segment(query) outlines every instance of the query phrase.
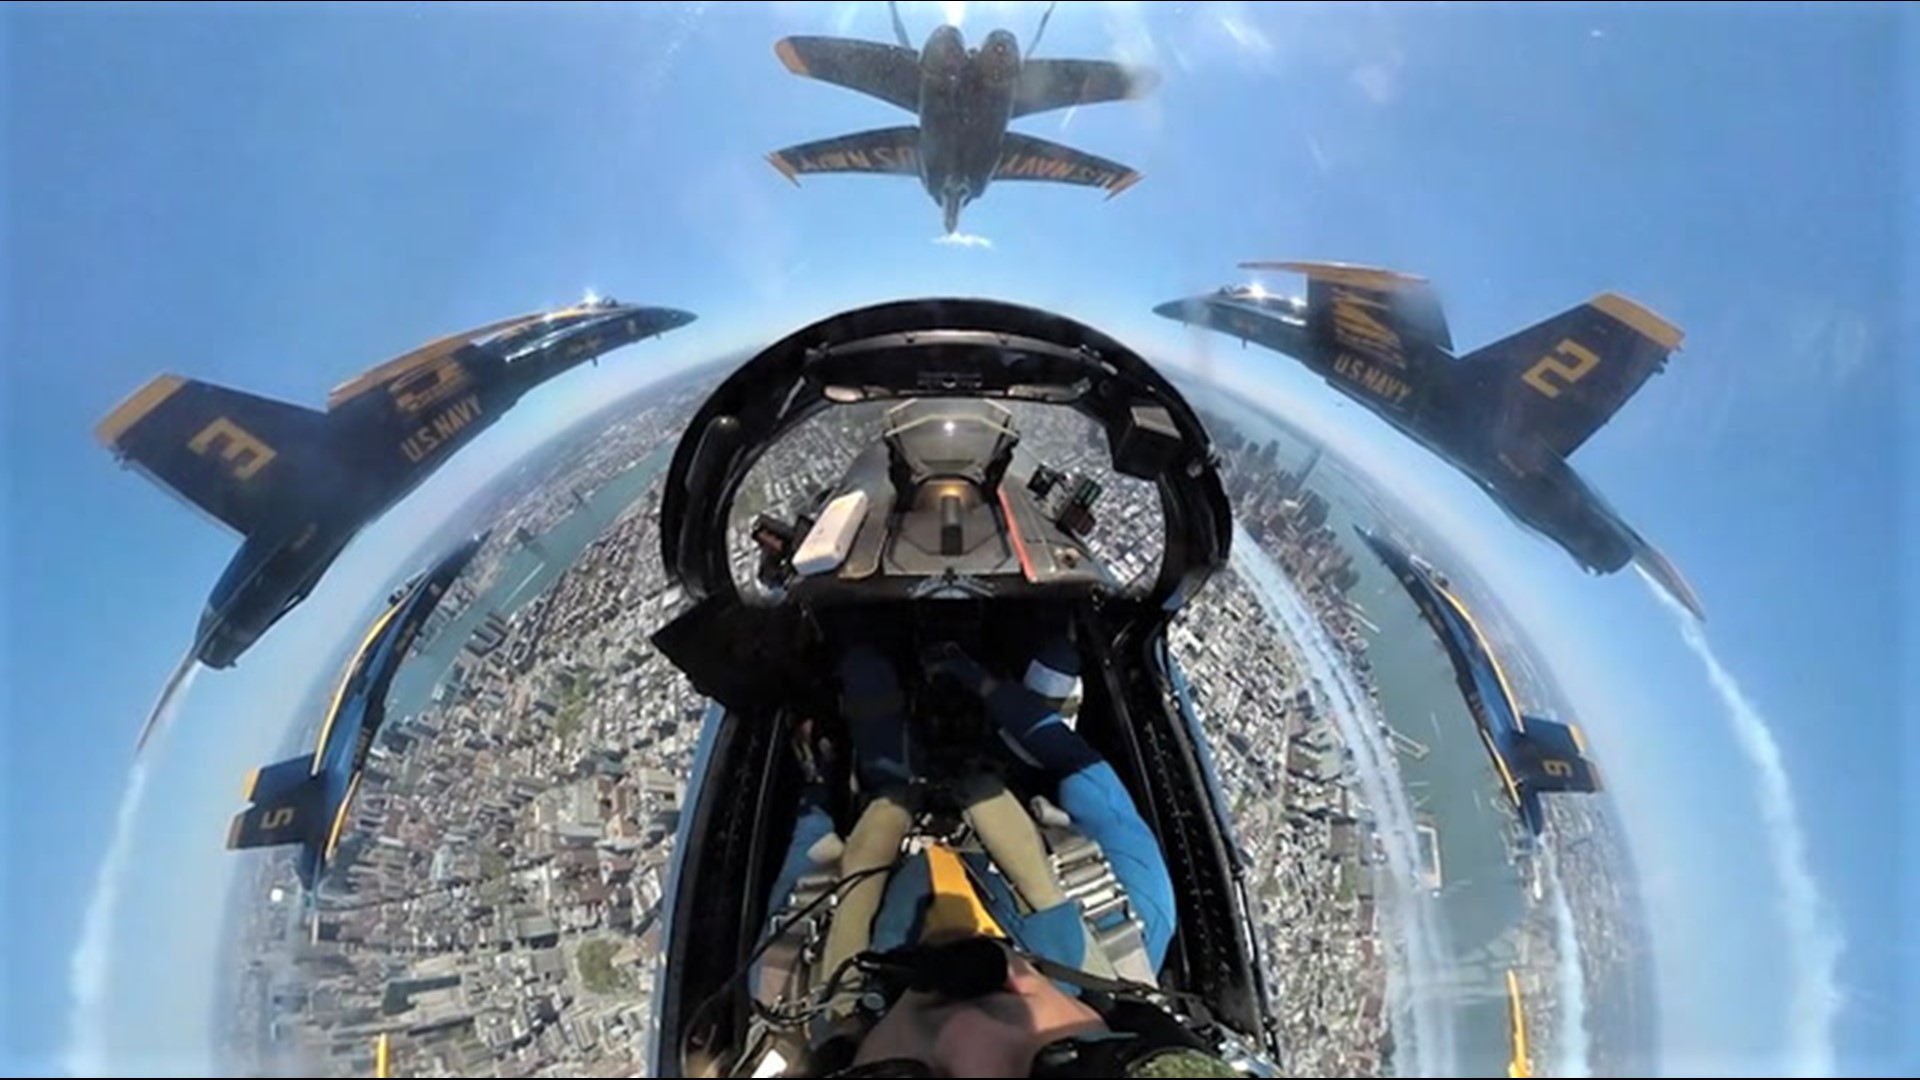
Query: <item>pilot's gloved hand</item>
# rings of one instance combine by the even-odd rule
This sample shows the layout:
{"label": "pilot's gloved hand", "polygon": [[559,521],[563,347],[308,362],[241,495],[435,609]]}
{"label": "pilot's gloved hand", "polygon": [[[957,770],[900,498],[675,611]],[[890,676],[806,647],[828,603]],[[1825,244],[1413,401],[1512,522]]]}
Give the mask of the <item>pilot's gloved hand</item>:
{"label": "pilot's gloved hand", "polygon": [[969,691],[984,698],[993,691],[998,682],[985,669],[954,641],[942,641],[929,646],[922,652],[921,662],[930,677],[944,675],[951,678]]}

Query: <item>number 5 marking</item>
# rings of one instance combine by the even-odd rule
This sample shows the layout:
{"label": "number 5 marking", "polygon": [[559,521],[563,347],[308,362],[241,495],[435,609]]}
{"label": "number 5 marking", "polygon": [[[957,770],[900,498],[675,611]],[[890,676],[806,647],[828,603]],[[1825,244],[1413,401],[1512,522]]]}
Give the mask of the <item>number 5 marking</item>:
{"label": "number 5 marking", "polygon": [[271,831],[279,829],[291,824],[296,816],[294,808],[289,806],[280,806],[269,811],[262,817],[261,826],[263,830]]}
{"label": "number 5 marking", "polygon": [[1547,759],[1542,762],[1542,769],[1547,775],[1560,778],[1572,778],[1574,771],[1569,762],[1559,759]]}
{"label": "number 5 marking", "polygon": [[1590,373],[1599,363],[1599,356],[1571,338],[1560,341],[1554,352],[1541,357],[1523,376],[1523,381],[1548,398],[1555,398]]}

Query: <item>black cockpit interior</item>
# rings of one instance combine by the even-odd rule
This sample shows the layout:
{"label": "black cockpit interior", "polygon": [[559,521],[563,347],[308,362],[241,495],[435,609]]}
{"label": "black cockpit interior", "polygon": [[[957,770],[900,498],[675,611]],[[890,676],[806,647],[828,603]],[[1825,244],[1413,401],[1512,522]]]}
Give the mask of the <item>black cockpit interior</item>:
{"label": "black cockpit interior", "polygon": [[[1170,382],[1129,348],[1090,327],[1045,311],[989,300],[925,300],[885,304],[832,317],[773,343],[723,382],[697,414],[676,451],[663,498],[660,533],[665,563],[693,602],[653,640],[714,704],[684,810],[674,878],[682,883],[666,917],[667,983],[661,988],[656,1075],[685,1075],[687,1048],[723,1058],[751,1013],[743,991],[729,987],[765,918],[765,893],[787,840],[800,787],[789,733],[801,718],[831,725],[837,715],[834,658],[854,640],[891,653],[915,710],[950,751],[982,736],[935,680],[919,677],[927,651],[954,642],[992,670],[1018,671],[1043,635],[1069,631],[1085,674],[1078,729],[1121,774],[1166,851],[1178,895],[1181,928],[1160,981],[1170,988],[1203,995],[1236,1031],[1261,1030],[1259,988],[1237,858],[1177,669],[1166,657],[1167,622],[1226,560],[1232,524],[1213,449],[1197,416]],[[762,505],[745,525],[734,519],[744,480],[765,455],[777,473],[800,473],[820,462],[778,457],[783,438],[824,410],[854,406],[881,411],[878,433],[787,505]],[[1161,524],[1155,573],[1147,581],[1122,577],[1087,544],[1115,476],[1145,483]],[[1095,434],[1102,471],[1059,467],[1025,443],[1017,415],[1036,406],[1074,410]],[[729,544],[736,531],[751,537],[751,587],[743,589]]]}

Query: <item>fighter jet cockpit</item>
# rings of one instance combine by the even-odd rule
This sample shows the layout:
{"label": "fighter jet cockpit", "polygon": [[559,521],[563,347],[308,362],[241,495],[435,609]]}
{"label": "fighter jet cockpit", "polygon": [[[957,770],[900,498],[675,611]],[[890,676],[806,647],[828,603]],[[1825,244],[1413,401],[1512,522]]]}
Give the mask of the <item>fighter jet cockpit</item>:
{"label": "fighter jet cockpit", "polygon": [[1914,393],[1900,394],[1913,177],[1915,5],[774,2],[553,3],[529,4],[7,4],[6,267],[7,446],[8,806],[9,1075],[371,1077],[1912,1076],[1916,1024],[1885,827],[1911,799],[1900,704],[1920,699],[1912,547]]}
{"label": "fighter jet cockpit", "polygon": [[[695,602],[654,636],[661,651],[715,702],[681,822],[701,843],[679,845],[654,1066],[660,1075],[832,1075],[851,1061],[848,1039],[884,1025],[888,986],[931,976],[928,967],[971,971],[969,959],[898,956],[941,935],[934,912],[968,904],[943,890],[943,866],[990,883],[969,932],[1045,964],[1042,924],[1074,911],[1069,966],[1149,996],[1172,995],[1206,1037],[1256,1057],[1266,1049],[1260,988],[1235,860],[1195,720],[1176,705],[1182,679],[1165,648],[1168,621],[1226,559],[1230,521],[1212,444],[1184,397],[1137,354],[1093,328],[1033,308],[983,301],[918,300],[857,310],[803,328],[750,359],[709,397],[683,435],[663,490],[661,552]],[[896,905],[905,868],[863,890],[863,875],[883,871],[900,849],[930,861],[921,896]],[[1103,801],[1129,810],[1108,823]]]}
{"label": "fighter jet cockpit", "polygon": [[[1099,428],[1065,406],[1025,406],[1026,420],[1006,406],[988,399],[914,398],[889,406],[866,424],[853,417],[827,419],[849,443],[871,439],[848,460],[842,476],[801,498],[791,514],[759,513],[747,529],[759,554],[755,583],[813,605],[952,595],[1071,598],[1121,592],[1159,562],[1158,508],[1150,483],[1117,475],[1092,445]],[[1108,485],[1123,487],[1118,525],[1102,529],[1096,510]]]}

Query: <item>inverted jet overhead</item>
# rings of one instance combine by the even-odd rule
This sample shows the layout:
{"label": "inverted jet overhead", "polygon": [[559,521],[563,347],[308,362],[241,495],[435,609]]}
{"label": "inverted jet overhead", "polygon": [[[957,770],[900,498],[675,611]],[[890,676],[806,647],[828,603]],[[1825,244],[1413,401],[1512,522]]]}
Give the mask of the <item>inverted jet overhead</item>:
{"label": "inverted jet overhead", "polygon": [[[819,36],[786,37],[776,44],[776,56],[794,73],[864,93],[915,114],[919,123],[827,138],[782,149],[769,155],[769,162],[796,184],[805,174],[856,173],[918,177],[942,211],[946,232],[957,232],[961,210],[996,180],[1035,180],[1098,188],[1114,196],[1139,180],[1140,174],[1128,166],[1047,140],[1007,130],[1011,120],[1053,110],[1144,96],[1158,81],[1151,71],[1102,60],[1023,58],[1015,35],[1003,29],[990,32],[978,48],[969,48],[957,26],[937,27],[920,50],[913,49],[895,6],[893,20],[898,44]],[[1053,10],[1049,8],[1033,41],[1036,48]]]}

